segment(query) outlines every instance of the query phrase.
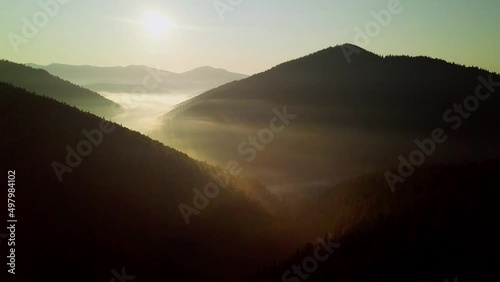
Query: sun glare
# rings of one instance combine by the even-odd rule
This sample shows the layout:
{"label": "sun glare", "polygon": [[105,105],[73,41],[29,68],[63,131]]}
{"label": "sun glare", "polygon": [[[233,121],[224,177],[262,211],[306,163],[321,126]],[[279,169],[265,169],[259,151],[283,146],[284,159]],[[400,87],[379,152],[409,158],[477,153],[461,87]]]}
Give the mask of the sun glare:
{"label": "sun glare", "polygon": [[144,14],[144,19],[143,17],[142,23],[145,29],[150,36],[154,38],[160,38],[166,35],[169,30],[170,30],[172,26],[170,22],[161,14],[157,12],[152,11]]}

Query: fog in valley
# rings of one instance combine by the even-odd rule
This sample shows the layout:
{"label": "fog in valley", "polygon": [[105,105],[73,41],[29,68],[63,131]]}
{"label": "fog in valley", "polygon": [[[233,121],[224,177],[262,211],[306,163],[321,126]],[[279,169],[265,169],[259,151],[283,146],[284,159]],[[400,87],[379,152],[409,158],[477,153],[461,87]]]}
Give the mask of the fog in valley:
{"label": "fog in valley", "polygon": [[125,109],[112,118],[113,121],[130,129],[135,130],[147,135],[156,130],[161,124],[159,118],[166,113],[173,109],[177,105],[199,94],[198,92],[180,93],[150,93],[142,95],[127,93],[121,93],[99,92],[104,97],[118,104]]}

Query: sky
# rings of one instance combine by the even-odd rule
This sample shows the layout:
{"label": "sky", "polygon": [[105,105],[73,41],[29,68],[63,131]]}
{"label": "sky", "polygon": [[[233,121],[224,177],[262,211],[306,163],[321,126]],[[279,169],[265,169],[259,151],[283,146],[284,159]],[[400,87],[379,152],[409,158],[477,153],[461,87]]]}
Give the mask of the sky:
{"label": "sky", "polygon": [[[467,1],[463,0],[376,0],[136,0],[0,0],[0,58],[20,63],[33,63],[45,65],[52,63],[104,66],[146,65],[176,72],[183,72],[201,66],[211,66],[247,74],[259,73],[281,63],[336,45],[351,43],[381,55],[422,55],[439,58],[469,66],[476,66],[500,73],[500,16],[500,0]],[[40,3],[48,3],[48,8],[42,8]],[[382,15],[377,23],[375,14]],[[35,27],[35,32],[28,27]]]}

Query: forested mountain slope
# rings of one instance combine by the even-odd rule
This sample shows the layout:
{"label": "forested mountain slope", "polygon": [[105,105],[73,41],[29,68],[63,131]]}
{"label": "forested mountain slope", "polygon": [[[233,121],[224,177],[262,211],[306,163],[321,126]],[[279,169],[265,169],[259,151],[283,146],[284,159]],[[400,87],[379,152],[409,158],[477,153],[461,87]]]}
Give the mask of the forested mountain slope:
{"label": "forested mountain slope", "polygon": [[[194,160],[184,154],[115,124],[104,123],[100,118],[44,97],[38,96],[6,84],[0,84],[0,119],[2,171],[16,170],[16,216],[19,220],[17,231],[17,264],[19,281],[61,281],[69,277],[74,281],[110,281],[110,270],[126,267],[128,273],[145,282],[167,277],[179,281],[209,281],[234,281],[235,277],[242,277],[247,270],[272,259],[279,241],[271,235],[273,217],[254,197],[267,194],[266,189],[257,182],[233,177],[205,207],[198,210],[199,214],[191,215],[187,226],[179,209],[181,202],[194,208],[195,188],[203,192],[206,185],[217,180],[227,183],[220,169]],[[62,172],[61,183],[53,166],[55,161],[59,163],[58,172],[64,165],[69,171]],[[2,209],[0,216],[7,218],[7,209]],[[7,193],[2,193],[1,200],[6,203]],[[96,131],[104,128],[102,139]],[[198,200],[199,206],[204,206],[203,200]],[[274,201],[271,196],[266,196],[270,202]],[[249,196],[245,190],[255,192]],[[220,271],[221,265],[228,270]]]}
{"label": "forested mountain slope", "polygon": [[121,106],[113,102],[90,90],[81,87],[50,74],[46,71],[32,68],[24,65],[2,60],[0,60],[0,82],[8,83],[25,89],[34,93],[52,98],[58,101],[63,102],[76,107],[82,110],[90,112],[103,117],[110,118],[119,113],[123,110]]}
{"label": "forested mountain slope", "polygon": [[[156,135],[165,143],[199,158],[222,163],[228,160],[251,158],[251,151],[258,151],[258,157],[247,165],[247,170],[275,187],[307,187],[315,183],[332,183],[383,167],[397,167],[399,154],[406,157],[416,148],[415,139],[423,140],[430,137],[434,129],[442,128],[448,137],[446,144],[440,144],[428,162],[479,160],[498,155],[499,132],[497,126],[500,120],[497,110],[500,105],[499,93],[500,76],[477,68],[461,66],[440,60],[423,57],[392,56],[382,57],[359,48],[347,61],[344,51],[359,47],[343,44],[277,66],[269,70],[240,81],[230,83],[207,92],[184,103],[164,117],[164,129]],[[259,137],[256,145],[239,145],[251,136],[257,136],[263,128],[268,128],[275,108],[282,112],[285,106],[289,114],[296,116],[284,130],[274,134],[274,138]],[[266,139],[272,139],[271,144],[264,144]]]}

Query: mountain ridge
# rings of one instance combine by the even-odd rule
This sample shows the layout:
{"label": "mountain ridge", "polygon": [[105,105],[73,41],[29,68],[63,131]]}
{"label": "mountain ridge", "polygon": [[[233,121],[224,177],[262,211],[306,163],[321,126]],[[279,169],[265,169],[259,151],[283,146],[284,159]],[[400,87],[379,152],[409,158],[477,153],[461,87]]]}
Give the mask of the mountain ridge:
{"label": "mountain ridge", "polygon": [[[231,72],[227,70],[207,66],[197,68],[184,72],[178,73],[143,65],[113,66],[115,67],[100,67],[88,65],[80,66],[54,63],[45,66],[33,64],[27,64],[28,66],[43,69],[54,75],[95,91],[99,92],[132,93],[135,86],[143,85],[146,78],[153,78],[155,82],[148,82],[155,86],[147,92],[154,93],[166,93],[175,92],[199,93],[229,82],[242,79],[248,77],[247,75]],[[126,85],[133,85],[127,89]]]}
{"label": "mountain ridge", "polygon": [[[350,62],[345,58],[344,45],[330,47],[303,57],[280,64],[266,71],[241,80],[215,88],[185,102],[163,116],[163,129],[157,132],[156,138],[174,147],[197,154],[206,154],[208,147],[222,149],[205,157],[214,162],[237,158],[238,143],[247,139],[246,135],[235,133],[240,130],[230,126],[236,124],[250,132],[258,132],[266,123],[272,109],[287,106],[288,111],[298,115],[297,121],[283,134],[281,146],[287,147],[292,151],[262,160],[259,166],[287,158],[279,166],[286,167],[296,163],[295,177],[312,168],[298,168],[304,160],[291,161],[296,153],[292,148],[306,148],[319,158],[310,161],[318,164],[317,171],[325,171],[323,176],[315,174],[314,179],[333,176],[325,167],[336,167],[339,171],[335,179],[342,179],[375,169],[381,165],[388,166],[402,153],[411,152],[414,138],[423,138],[436,127],[449,128],[449,123],[442,118],[445,112],[456,103],[461,103],[469,96],[474,95],[476,88],[481,82],[478,78],[499,80],[498,75],[476,67],[470,67],[422,56],[380,56],[362,49],[359,54],[353,54]],[[494,120],[499,119],[494,114],[498,99],[492,98],[481,105],[481,110],[458,132],[459,136],[451,142],[463,157],[472,161],[495,151],[491,140],[499,138],[493,129]],[[321,158],[322,152],[335,152],[337,158],[353,163],[354,174],[346,165],[340,166],[326,156]],[[452,157],[452,150],[446,147],[431,159],[445,161],[445,156]],[[483,153],[473,153],[474,149],[469,145],[464,145],[478,141],[485,145]],[[222,151],[223,147],[236,148],[230,153]],[[315,145],[307,144],[305,136],[309,136]],[[482,140],[474,140],[473,136],[485,136]],[[290,173],[285,168],[279,173]],[[389,135],[395,138],[384,141]],[[358,153],[355,144],[361,145]],[[286,151],[283,147],[274,151]],[[162,131],[170,133],[162,136]]]}
{"label": "mountain ridge", "polygon": [[45,70],[33,68],[5,60],[0,60],[0,82],[6,82],[25,89],[29,91],[35,92],[40,95],[44,95],[95,114],[111,118],[123,109],[121,106],[95,92],[72,83],[72,82],[62,79],[51,74]]}
{"label": "mountain ridge", "polygon": [[186,71],[178,72],[170,71],[163,69],[147,66],[149,65],[130,65],[118,66],[120,65],[112,66],[104,66],[86,65],[88,64],[80,65],[76,65],[60,63],[51,63],[46,65],[33,63],[24,63],[24,65],[35,68],[39,68],[42,69],[48,67],[76,67],[74,68],[82,67],[86,67],[100,69],[115,69],[138,68],[145,68],[154,69],[175,74],[185,74],[193,71],[200,70],[214,70],[223,71],[244,76],[249,76],[245,74],[233,72],[223,68],[219,68],[211,66],[204,66],[196,67],[192,69]]}
{"label": "mountain ridge", "polygon": [[[69,147],[79,153],[86,137],[82,130],[91,131],[100,127],[101,118],[47,97],[43,97],[5,83],[0,83],[0,111],[4,117],[0,120],[0,129],[5,136],[0,141],[1,156],[11,161],[0,163],[1,168],[17,171],[16,196],[23,200],[16,203],[16,216],[24,219],[24,224],[17,229],[18,239],[25,244],[16,248],[16,260],[21,281],[31,281],[48,277],[53,280],[61,280],[75,271],[75,264],[80,274],[74,281],[89,281],[96,276],[103,280],[109,279],[109,262],[122,262],[133,269],[134,274],[148,280],[160,277],[167,269],[177,281],[188,278],[200,281],[216,277],[218,281],[235,281],[228,278],[234,275],[241,275],[249,265],[257,266],[268,254],[264,249],[275,250],[274,238],[268,238],[266,233],[272,226],[273,216],[256,199],[262,195],[272,201],[266,189],[260,183],[232,176],[214,200],[197,215],[193,215],[188,227],[179,210],[180,202],[192,205],[195,187],[203,191],[206,184],[215,181],[213,176],[222,173],[221,169],[193,159],[179,151],[113,123],[114,130],[103,136],[102,141],[90,148],[90,154],[80,154],[81,162],[72,167],[72,171],[63,175],[63,181],[59,181],[52,165],[54,161],[68,162]],[[217,263],[230,263],[236,257],[242,265],[223,273],[217,271]],[[190,266],[182,259],[192,253],[212,253],[212,256],[198,256],[189,259]],[[55,273],[48,265],[58,261],[62,268]],[[262,252],[253,248],[255,238],[259,238]],[[192,273],[191,267],[196,267],[200,272]],[[259,226],[259,232],[252,226]],[[213,253],[214,249],[224,250]]]}

